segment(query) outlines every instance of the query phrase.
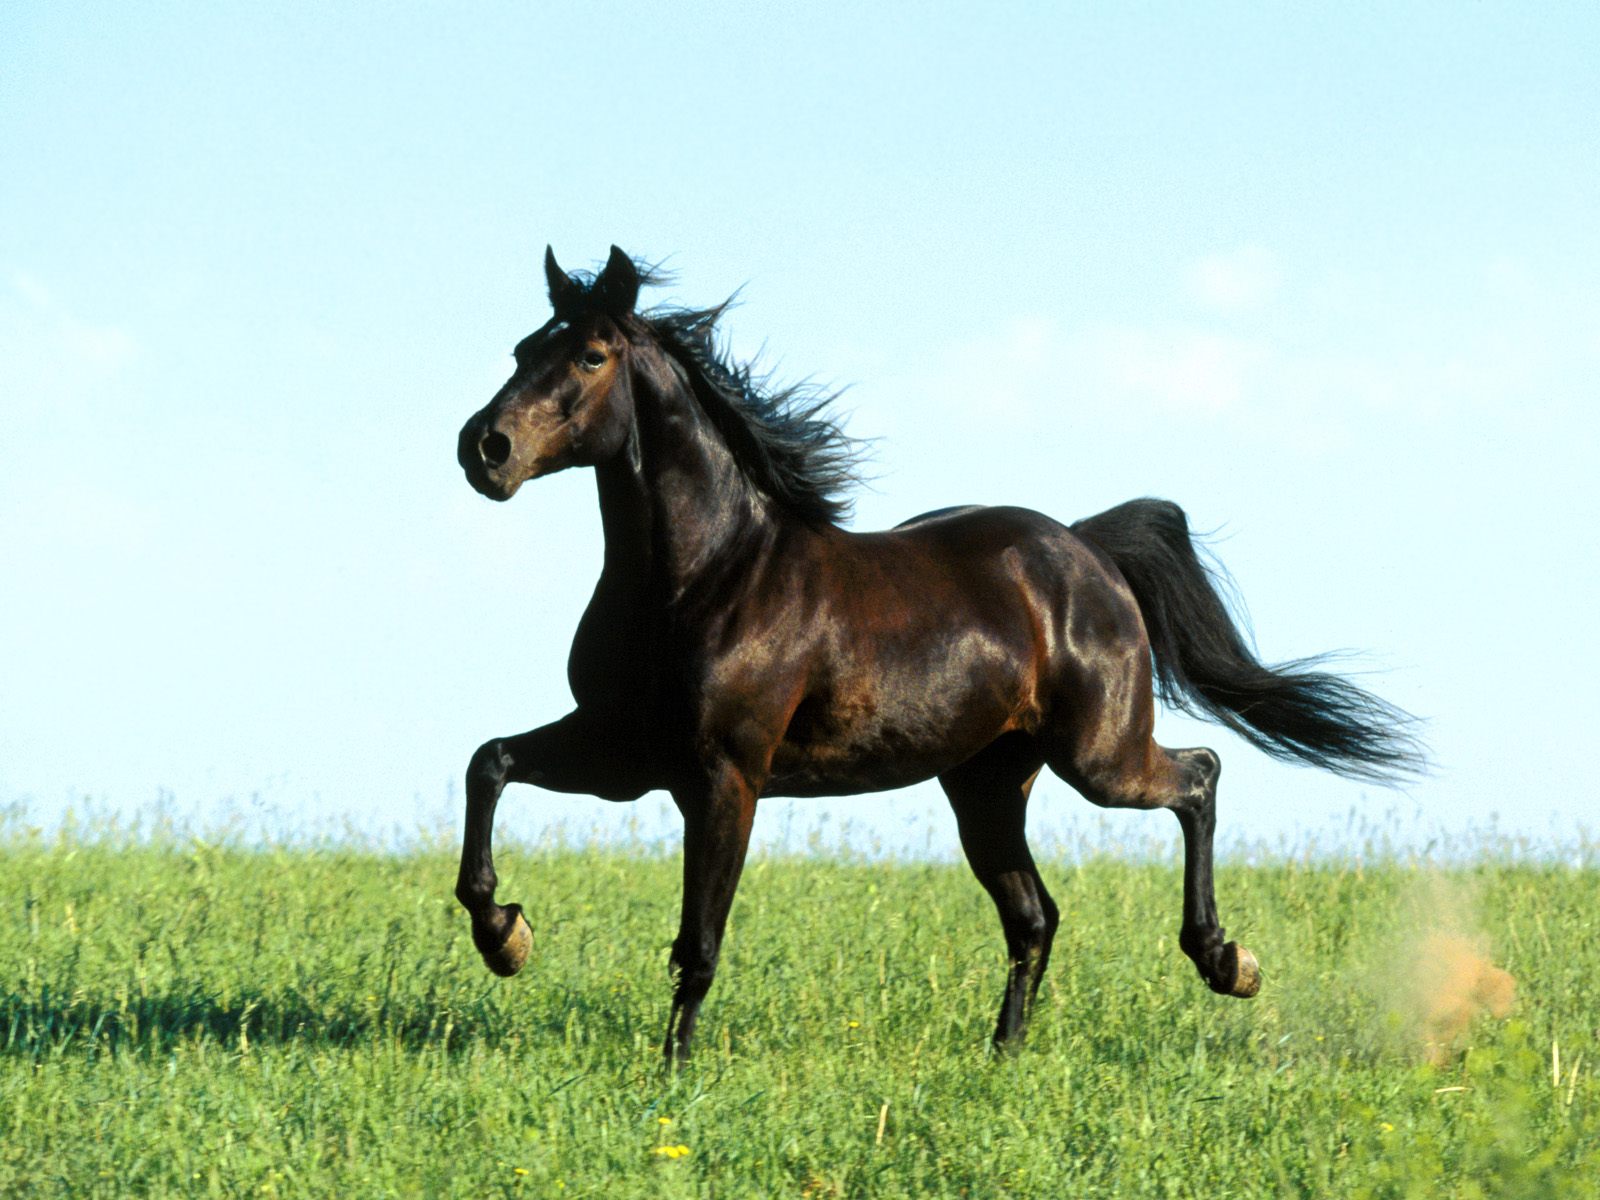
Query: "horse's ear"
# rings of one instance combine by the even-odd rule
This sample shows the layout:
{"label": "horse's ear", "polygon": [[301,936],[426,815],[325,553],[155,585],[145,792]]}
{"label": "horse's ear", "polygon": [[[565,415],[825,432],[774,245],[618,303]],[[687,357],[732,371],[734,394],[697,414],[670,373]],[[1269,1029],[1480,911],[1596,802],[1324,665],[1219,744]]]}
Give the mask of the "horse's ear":
{"label": "horse's ear", "polygon": [[581,289],[558,264],[553,253],[553,248],[547,245],[544,263],[549,298],[552,308],[558,316],[568,314],[575,306],[575,302],[581,297]]}
{"label": "horse's ear", "polygon": [[633,313],[641,283],[637,268],[627,254],[613,244],[607,263],[595,281],[594,289],[604,309],[613,316],[622,317]]}

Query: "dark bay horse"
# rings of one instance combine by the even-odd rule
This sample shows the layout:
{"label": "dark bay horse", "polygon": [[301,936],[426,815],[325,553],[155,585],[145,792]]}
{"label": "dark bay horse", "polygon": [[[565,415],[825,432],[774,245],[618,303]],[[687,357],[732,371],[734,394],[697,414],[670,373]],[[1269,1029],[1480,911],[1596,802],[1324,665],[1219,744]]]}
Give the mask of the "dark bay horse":
{"label": "dark bay horse", "polygon": [[1167,750],[1153,741],[1154,696],[1224,724],[1270,754],[1369,779],[1397,779],[1423,765],[1405,714],[1307,660],[1269,668],[1251,654],[1196,553],[1182,510],[1162,500],[1135,500],[1068,527],[1028,509],[961,507],[925,514],[884,533],[842,530],[854,448],[809,391],[771,391],[716,349],[713,326],[724,308],[635,310],[640,286],[658,278],[614,247],[598,275],[567,275],[546,252],[552,319],[516,347],[514,375],[459,434],[458,459],[474,489],[505,501],[527,480],[577,465],[595,469],[605,538],[603,572],[571,646],[568,675],[577,708],[551,725],[485,742],[468,765],[465,835],[456,895],[470,914],[474,940],[491,970],[509,977],[526,963],[533,935],[519,905],[498,905],[490,839],[496,803],[508,781],[625,802],[654,789],[669,790],[685,821],[682,921],[669,958],[676,981],[665,1046],[669,1058],[686,1058],[700,1006],[711,984],[759,797],[857,794],[939,779],[955,812],[964,853],[999,910],[1010,962],[994,1043],[1019,1042],[1060,920],[1024,839],[1029,790],[1045,765],[1098,806],[1172,810],[1182,827],[1185,855],[1180,946],[1214,992],[1250,998],[1261,985],[1256,958],[1223,935],[1213,896],[1212,851],[1219,758],[1208,748]]}

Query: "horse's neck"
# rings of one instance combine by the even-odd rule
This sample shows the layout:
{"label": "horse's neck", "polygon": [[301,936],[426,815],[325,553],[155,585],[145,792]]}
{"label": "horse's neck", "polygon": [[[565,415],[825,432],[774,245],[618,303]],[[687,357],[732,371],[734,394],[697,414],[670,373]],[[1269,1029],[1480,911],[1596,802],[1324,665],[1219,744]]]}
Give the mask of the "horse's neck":
{"label": "horse's neck", "polygon": [[596,468],[606,545],[606,570],[651,582],[651,592],[672,603],[709,574],[719,574],[748,560],[751,546],[765,539],[775,524],[770,504],[750,483],[682,378],[675,373],[635,379],[634,428],[622,453]]}

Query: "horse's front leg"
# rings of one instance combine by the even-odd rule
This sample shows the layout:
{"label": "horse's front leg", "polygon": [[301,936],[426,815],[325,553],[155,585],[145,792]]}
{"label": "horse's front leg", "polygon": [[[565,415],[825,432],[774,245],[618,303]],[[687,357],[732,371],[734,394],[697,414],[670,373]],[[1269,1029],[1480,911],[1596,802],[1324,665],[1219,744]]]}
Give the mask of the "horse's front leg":
{"label": "horse's front leg", "polygon": [[623,739],[609,736],[603,726],[580,711],[528,733],[487,741],[472,757],[466,776],[466,820],[456,895],[471,917],[473,938],[488,967],[500,976],[512,976],[524,966],[532,947],[532,933],[519,905],[500,906],[494,899],[497,881],[492,852],[492,832],[497,803],[507,782],[529,783],[562,792],[586,792],[612,799],[633,799],[647,790]]}
{"label": "horse's front leg", "polygon": [[759,787],[730,765],[712,774],[706,782],[672,791],[685,822],[683,899],[679,933],[672,947],[669,966],[675,977],[675,988],[664,1049],[668,1062],[686,1062],[699,1010],[713,980],[725,926],[746,855]]}

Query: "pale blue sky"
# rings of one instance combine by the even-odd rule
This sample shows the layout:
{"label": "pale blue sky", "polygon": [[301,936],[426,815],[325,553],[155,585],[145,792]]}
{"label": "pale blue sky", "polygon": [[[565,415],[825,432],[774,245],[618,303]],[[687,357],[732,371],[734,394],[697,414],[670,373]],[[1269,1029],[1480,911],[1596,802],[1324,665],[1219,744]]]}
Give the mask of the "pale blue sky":
{"label": "pale blue sky", "polygon": [[[1413,831],[1501,827],[1557,841],[1600,823],[1588,751],[1598,673],[1595,457],[1600,445],[1600,11],[1588,5],[1222,6],[637,5],[325,7],[9,3],[0,16],[0,802],[24,801],[39,821],[82,799],[135,811],[165,792],[204,821],[259,799],[273,821],[436,826],[454,818],[460,770],[478,742],[566,712],[564,656],[601,550],[591,480],[579,473],[539,482],[502,507],[471,493],[454,462],[455,431],[504,378],[513,342],[546,319],[537,260],[549,241],[569,268],[594,264],[613,242],[679,271],[669,298],[703,304],[748,285],[728,328],[737,353],[767,348],[781,372],[848,384],[852,431],[880,439],[855,524],[874,528],[949,502],[1021,502],[1069,520],[1141,493],[1173,497],[1220,540],[1268,659],[1357,647],[1369,686],[1427,718],[1439,773],[1401,797],[1272,763],[1218,731],[1167,718],[1161,740],[1220,749],[1226,834],[1295,839],[1398,808]],[[763,808],[760,833],[849,817],[863,838],[947,851],[955,836],[935,792]],[[628,810],[518,789],[500,811],[507,831],[536,837],[548,819],[621,826]],[[1043,830],[1093,816],[1063,783],[1043,783],[1033,808]],[[1171,832],[1160,815],[1119,818],[1113,830]],[[637,806],[649,830],[666,820],[655,796]]]}

